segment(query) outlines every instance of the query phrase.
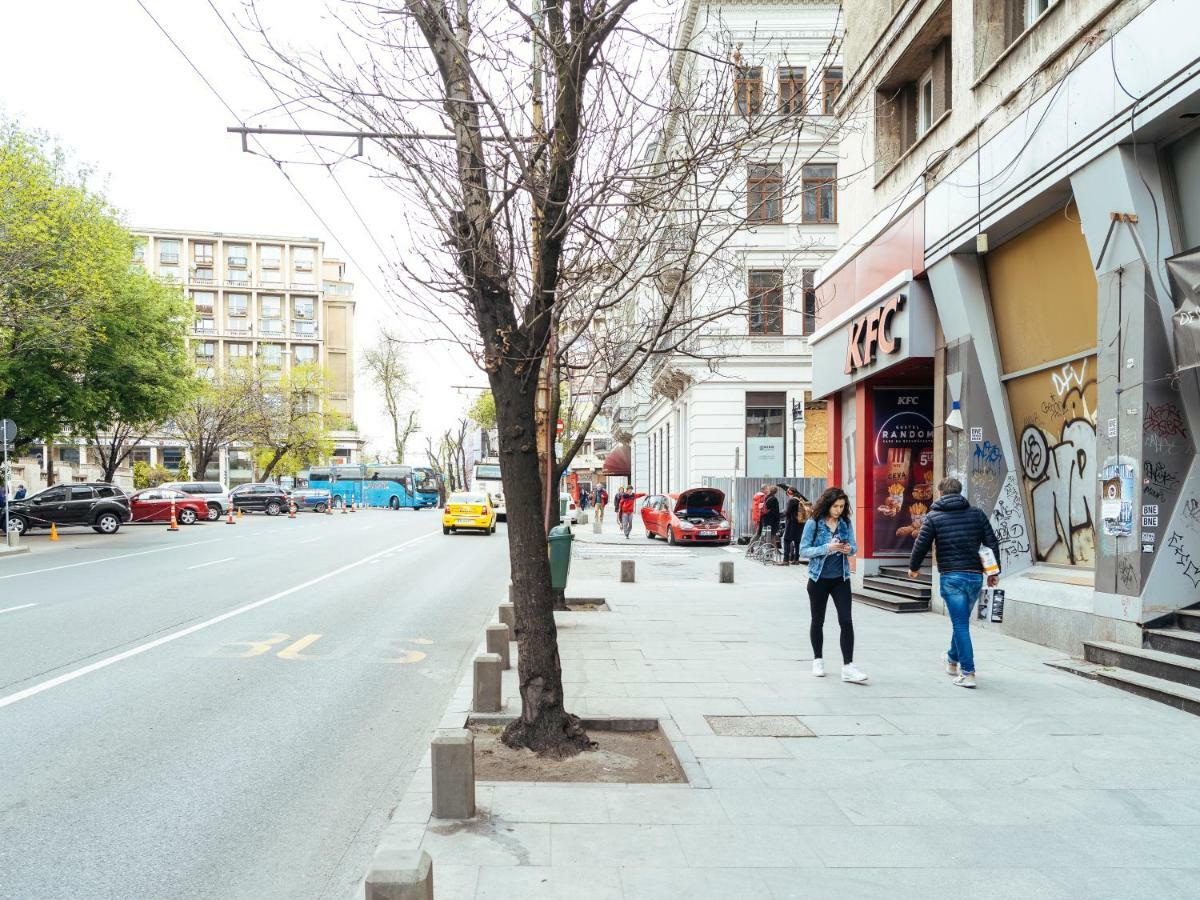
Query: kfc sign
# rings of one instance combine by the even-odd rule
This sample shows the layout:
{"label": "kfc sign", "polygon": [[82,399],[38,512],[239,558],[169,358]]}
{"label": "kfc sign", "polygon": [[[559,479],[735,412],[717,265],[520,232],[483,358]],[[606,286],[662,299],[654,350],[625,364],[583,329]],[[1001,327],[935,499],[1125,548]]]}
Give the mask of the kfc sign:
{"label": "kfc sign", "polygon": [[906,299],[905,294],[898,294],[878,307],[867,312],[851,323],[844,372],[849,375],[864,367],[869,366],[875,361],[877,352],[883,355],[890,355],[899,351],[901,344],[900,337],[892,335],[892,324],[897,312],[904,307]]}

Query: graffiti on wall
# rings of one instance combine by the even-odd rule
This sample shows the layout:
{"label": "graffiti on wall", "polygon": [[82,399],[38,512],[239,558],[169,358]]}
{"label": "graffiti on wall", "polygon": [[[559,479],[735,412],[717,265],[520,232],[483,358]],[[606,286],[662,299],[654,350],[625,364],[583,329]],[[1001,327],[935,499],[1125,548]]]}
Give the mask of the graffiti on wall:
{"label": "graffiti on wall", "polygon": [[1191,529],[1200,528],[1200,499],[1194,498],[1189,498],[1184,503],[1182,511],[1182,516],[1184,524]]}
{"label": "graffiti on wall", "polygon": [[1018,443],[1018,463],[1023,487],[1029,503],[1032,546],[1037,561],[1087,566],[1094,566],[1097,488],[1096,427],[1094,357],[1088,357],[1053,369],[1024,376],[1010,384],[1014,415],[1022,426]]}
{"label": "graffiti on wall", "polygon": [[1015,474],[1010,473],[1006,477],[996,500],[991,517],[991,522],[999,544],[1002,569],[1009,570],[1029,562],[1030,555],[1029,540],[1026,531],[1020,493]]}
{"label": "graffiti on wall", "polygon": [[1162,501],[1167,498],[1168,493],[1174,493],[1180,482],[1180,478],[1160,461],[1146,459],[1143,463],[1143,493],[1146,498]]}
{"label": "graffiti on wall", "polygon": [[1167,547],[1173,551],[1175,564],[1183,576],[1191,582],[1194,588],[1200,588],[1200,568],[1195,563],[1190,553],[1186,550],[1183,535],[1173,531],[1167,543]]}

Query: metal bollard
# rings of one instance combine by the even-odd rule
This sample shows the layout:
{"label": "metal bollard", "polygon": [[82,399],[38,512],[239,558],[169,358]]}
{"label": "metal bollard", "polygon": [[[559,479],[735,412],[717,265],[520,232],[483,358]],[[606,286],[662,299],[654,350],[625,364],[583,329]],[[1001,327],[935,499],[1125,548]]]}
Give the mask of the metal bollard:
{"label": "metal bollard", "polygon": [[734,583],[734,565],[733,561],[721,561],[719,564],[719,583],[726,584],[730,584]]}
{"label": "metal bollard", "polygon": [[502,705],[502,660],[497,653],[486,653],[475,656],[473,671],[473,690],[472,711],[477,712],[500,712]]}
{"label": "metal bollard", "polygon": [[431,743],[432,776],[432,814],[435,818],[450,819],[467,819],[475,816],[475,787],[472,733],[464,728],[441,732]]}
{"label": "metal bollard", "polygon": [[623,583],[635,583],[635,562],[632,560],[622,560],[620,566],[620,581]]}
{"label": "metal bollard", "polygon": [[511,667],[509,643],[511,637],[509,627],[503,624],[487,625],[486,632],[486,652],[500,655],[502,667],[505,671]]}

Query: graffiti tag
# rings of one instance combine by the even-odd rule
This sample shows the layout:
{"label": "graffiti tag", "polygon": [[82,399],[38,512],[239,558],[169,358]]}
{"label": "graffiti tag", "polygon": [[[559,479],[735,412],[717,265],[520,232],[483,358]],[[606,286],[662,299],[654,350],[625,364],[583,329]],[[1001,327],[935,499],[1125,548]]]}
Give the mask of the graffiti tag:
{"label": "graffiti tag", "polygon": [[1019,491],[1015,477],[1011,472],[1005,479],[994,507],[991,519],[1001,552],[1001,566],[1007,568],[1012,564],[1028,561],[1030,552]]}
{"label": "graffiti tag", "polygon": [[983,471],[998,475],[1002,456],[1002,452],[1000,446],[989,441],[983,441],[975,445],[972,455],[972,472],[978,472]]}
{"label": "graffiti tag", "polygon": [[1051,373],[1052,383],[1057,394],[1060,398],[1073,387],[1077,387],[1081,392],[1084,388],[1088,359],[1086,358],[1081,361],[1078,371],[1071,363],[1064,364],[1058,373]]}
{"label": "graffiti tag", "polygon": [[1119,564],[1119,573],[1121,584],[1127,588],[1136,588],[1137,582],[1137,576],[1134,567],[1128,560],[1122,559]]}
{"label": "graffiti tag", "polygon": [[1063,423],[1057,445],[1049,446],[1045,433],[1035,425],[1025,426],[1020,439],[1020,461],[1031,499],[1035,554],[1043,562],[1061,542],[1071,565],[1081,561],[1085,545],[1082,539],[1089,534],[1094,538],[1093,495],[1096,479],[1095,451],[1095,425],[1082,417]]}
{"label": "graffiti tag", "polygon": [[1181,411],[1174,405],[1168,402],[1156,407],[1147,401],[1144,419],[1144,428],[1147,434],[1154,434],[1163,439],[1169,439],[1175,437],[1186,437],[1187,433]]}
{"label": "graffiti tag", "polygon": [[1200,588],[1200,569],[1193,561],[1190,553],[1185,548],[1183,535],[1173,531],[1166,546],[1174,552],[1176,566],[1180,569],[1184,577],[1192,583],[1194,588]]}
{"label": "graffiti tag", "polygon": [[1165,500],[1168,493],[1174,492],[1180,480],[1178,476],[1167,468],[1163,463],[1151,460],[1145,460],[1143,466],[1143,492],[1148,497],[1159,500]]}
{"label": "graffiti tag", "polygon": [[1195,498],[1191,498],[1185,501],[1182,512],[1183,517],[1191,526],[1200,526],[1200,499]]}

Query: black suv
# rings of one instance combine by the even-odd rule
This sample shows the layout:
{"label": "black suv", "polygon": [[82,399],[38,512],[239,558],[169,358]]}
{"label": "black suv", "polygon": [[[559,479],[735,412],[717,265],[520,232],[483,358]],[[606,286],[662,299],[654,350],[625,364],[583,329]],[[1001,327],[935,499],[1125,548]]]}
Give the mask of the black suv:
{"label": "black suv", "polygon": [[118,488],[108,483],[87,483],[83,484],[63,484],[52,486],[21,500],[9,502],[9,526],[17,533],[22,535],[32,528],[50,528],[52,524],[59,526],[86,525],[103,534],[115,534],[122,524],[130,520],[131,514],[128,497]]}
{"label": "black suv", "polygon": [[289,495],[279,486],[271,483],[251,483],[238,486],[231,491],[230,496],[234,509],[251,511],[263,511],[272,517],[288,510],[290,501]]}

